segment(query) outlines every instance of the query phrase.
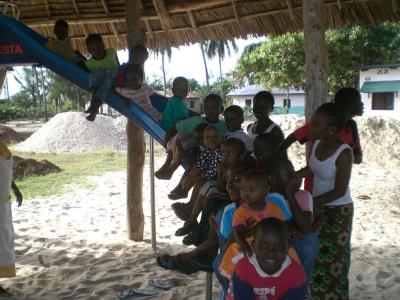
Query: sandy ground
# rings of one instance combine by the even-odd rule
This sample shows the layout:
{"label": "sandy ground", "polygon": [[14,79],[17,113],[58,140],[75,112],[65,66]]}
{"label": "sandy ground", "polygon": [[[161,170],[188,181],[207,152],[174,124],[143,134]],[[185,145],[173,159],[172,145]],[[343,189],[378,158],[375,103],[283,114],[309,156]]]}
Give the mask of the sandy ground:
{"label": "sandy ground", "polygon": [[[145,233],[145,241],[136,243],[126,239],[126,222],[125,199],[126,179],[125,172],[115,172],[89,178],[99,186],[92,190],[75,188],[74,192],[57,196],[27,200],[21,208],[14,207],[14,222],[16,234],[16,247],[18,278],[0,280],[2,285],[15,295],[14,299],[115,299],[117,292],[126,287],[146,287],[151,278],[167,280],[174,284],[175,288],[166,292],[161,292],[155,299],[204,299],[205,273],[198,273],[192,276],[187,276],[176,272],[163,270],[157,266],[150,242],[150,210],[148,170],[146,165],[144,189],[145,193],[144,208],[146,218]],[[400,191],[400,170],[388,170],[356,166],[353,172],[352,185],[352,193],[355,200],[355,215],[352,242],[351,299],[400,299],[400,264],[398,260],[400,253],[400,200],[398,195]],[[172,189],[183,171],[179,170],[170,182],[156,181],[157,235],[159,252],[175,253],[188,248],[181,245],[181,239],[174,236],[175,229],[182,223],[174,215],[170,207],[172,201],[167,198],[168,191]],[[214,299],[217,299],[218,287],[214,281]],[[44,265],[39,263],[38,255],[43,257]],[[162,163],[162,158],[158,158],[156,164]]]}

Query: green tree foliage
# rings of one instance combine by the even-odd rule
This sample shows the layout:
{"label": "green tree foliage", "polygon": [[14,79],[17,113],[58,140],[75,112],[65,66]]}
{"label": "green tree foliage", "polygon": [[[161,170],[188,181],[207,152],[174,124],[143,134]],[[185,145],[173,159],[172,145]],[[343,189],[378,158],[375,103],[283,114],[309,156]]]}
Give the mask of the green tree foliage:
{"label": "green tree foliage", "polygon": [[[328,89],[332,92],[343,86],[357,86],[359,66],[369,64],[375,64],[394,63],[400,56],[400,24],[382,23],[372,28],[365,28],[357,26],[346,27],[326,32],[326,37],[329,60]],[[302,33],[296,33],[270,38],[265,43],[249,45],[239,59],[234,72],[235,81],[241,85],[246,77],[251,84],[256,83],[263,85],[268,89],[275,87],[285,89],[289,87],[304,88],[305,84],[305,68],[304,37]]]}

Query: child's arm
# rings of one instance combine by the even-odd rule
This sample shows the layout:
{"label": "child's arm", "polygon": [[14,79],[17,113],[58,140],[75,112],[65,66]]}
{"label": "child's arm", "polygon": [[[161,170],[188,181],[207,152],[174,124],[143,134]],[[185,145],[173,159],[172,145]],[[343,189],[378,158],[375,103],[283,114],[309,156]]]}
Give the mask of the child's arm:
{"label": "child's arm", "polygon": [[303,168],[295,172],[295,173],[294,177],[301,178],[306,178],[304,177],[312,176],[313,174],[310,168],[308,167],[310,166],[307,166]]}
{"label": "child's arm", "polygon": [[289,134],[279,146],[275,152],[278,154],[284,153],[292,144],[296,142],[296,139],[294,133]]}
{"label": "child's arm", "polygon": [[222,249],[222,252],[225,253],[227,249],[228,249],[231,244],[235,242],[235,239],[232,231],[228,238],[225,242]]}
{"label": "child's arm", "polygon": [[220,164],[217,168],[217,179],[218,191],[222,193],[224,193],[226,192],[226,188],[225,183],[226,183],[224,173],[224,169]]}
{"label": "child's arm", "polygon": [[22,195],[19,189],[15,183],[16,182],[12,181],[11,186],[11,187],[16,198],[17,204],[18,202],[18,206],[19,208],[22,204],[22,200],[23,201]]}
{"label": "child's arm", "polygon": [[291,212],[292,212],[292,218],[295,224],[297,229],[302,233],[307,233],[311,231],[312,227],[312,212],[304,212],[300,207],[295,196],[295,193],[298,192],[298,185],[299,187],[298,179],[293,178],[290,182],[286,189],[286,199],[288,200]]}
{"label": "child's arm", "polygon": [[335,185],[334,189],[328,192],[314,198],[314,202],[316,206],[322,206],[325,204],[335,200],[345,195],[348,189],[351,176],[351,172],[353,163],[353,155],[351,149],[345,149],[339,156],[336,161],[337,171],[336,169]]}
{"label": "child's arm", "polygon": [[243,225],[239,225],[234,227],[233,228],[233,233],[235,241],[236,241],[242,250],[244,252],[250,257],[253,253],[252,248],[248,243],[245,238],[246,231],[246,227]]}

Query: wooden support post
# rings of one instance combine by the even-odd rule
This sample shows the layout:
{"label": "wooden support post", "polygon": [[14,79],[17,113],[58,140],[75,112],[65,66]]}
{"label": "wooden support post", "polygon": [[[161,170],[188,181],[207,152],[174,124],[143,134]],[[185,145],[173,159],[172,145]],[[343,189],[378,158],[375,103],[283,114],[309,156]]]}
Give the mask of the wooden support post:
{"label": "wooden support post", "polygon": [[4,69],[0,68],[0,94],[1,94],[4,84],[4,83],[6,79],[7,73],[7,69]]}
{"label": "wooden support post", "polygon": [[[127,125],[127,198],[127,220],[128,226],[127,230],[129,239],[137,241],[143,240],[144,223],[144,218],[142,201],[143,187],[143,175],[145,156],[145,146],[144,133],[143,129],[133,122],[129,121]],[[145,33],[141,25],[140,17],[142,12],[142,5],[140,0],[131,0],[126,2],[126,13],[127,37],[128,47],[130,48],[138,44],[145,44]]]}
{"label": "wooden support post", "polygon": [[303,0],[303,13],[304,33],[306,68],[306,100],[305,111],[306,121],[310,120],[312,114],[316,108],[327,101],[327,85],[328,63],[328,57],[325,39],[324,12],[324,1],[316,0]]}

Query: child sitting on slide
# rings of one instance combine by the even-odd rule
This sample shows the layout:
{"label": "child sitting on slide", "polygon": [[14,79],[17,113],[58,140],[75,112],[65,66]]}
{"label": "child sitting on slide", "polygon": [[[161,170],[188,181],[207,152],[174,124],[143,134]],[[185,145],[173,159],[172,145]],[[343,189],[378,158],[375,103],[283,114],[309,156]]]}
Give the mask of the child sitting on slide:
{"label": "child sitting on slide", "polygon": [[84,60],[84,57],[78,52],[74,50],[70,38],[68,37],[69,27],[67,22],[63,20],[57,20],[54,25],[53,29],[53,33],[56,38],[50,38],[44,46],[48,49],[56,53],[56,54],[73,63],[81,64]]}
{"label": "child sitting on slide", "polygon": [[115,50],[111,48],[105,49],[105,47],[101,36],[97,34],[91,34],[86,39],[86,44],[88,52],[91,54],[91,58],[85,61],[85,65],[90,73],[90,78],[91,100],[89,106],[85,112],[88,113],[86,119],[90,121],[94,121],[98,112],[98,109],[105,100],[111,88],[119,66],[117,55]]}
{"label": "child sitting on slide", "polygon": [[[188,80],[184,77],[176,77],[173,81],[172,89],[173,95],[168,101],[166,106],[162,114],[162,121],[161,126],[167,131],[174,127],[176,123],[182,120],[189,118],[189,111],[185,102],[184,101],[188,93]],[[167,158],[164,164],[159,170],[155,172],[155,176],[159,179],[170,179],[175,171],[179,164],[173,164],[173,152],[176,145],[176,140],[172,139],[169,143],[163,145],[167,148]]]}
{"label": "child sitting on slide", "polygon": [[161,114],[158,110],[153,107],[149,97],[155,94],[152,88],[143,82],[144,73],[140,65],[134,64],[130,64],[125,68],[126,87],[116,87],[116,91],[122,96],[123,96],[127,106],[131,101],[138,105],[154,119],[158,122],[162,121],[161,120]]}

